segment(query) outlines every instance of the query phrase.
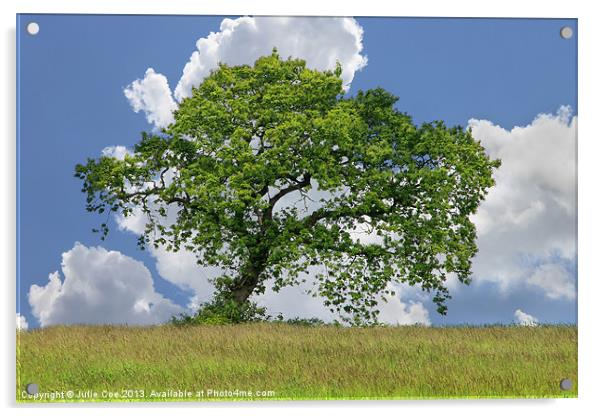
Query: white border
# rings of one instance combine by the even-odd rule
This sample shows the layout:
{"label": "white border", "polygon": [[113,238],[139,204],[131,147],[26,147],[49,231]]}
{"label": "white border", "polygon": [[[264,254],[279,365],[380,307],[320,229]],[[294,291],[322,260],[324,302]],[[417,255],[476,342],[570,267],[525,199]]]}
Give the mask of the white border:
{"label": "white border", "polygon": [[[468,415],[472,414],[505,415],[514,411],[546,414],[589,413],[590,409],[598,408],[600,364],[599,296],[602,292],[598,260],[600,251],[598,237],[602,228],[599,212],[600,178],[601,135],[597,115],[599,104],[596,98],[601,96],[601,66],[602,17],[595,12],[595,1],[536,1],[514,0],[481,1],[467,0],[427,0],[400,2],[381,0],[358,1],[308,0],[290,2],[273,0],[184,1],[180,0],[107,0],[101,1],[35,0],[3,0],[0,4],[3,40],[0,66],[3,97],[0,103],[0,125],[3,129],[0,152],[2,202],[0,203],[1,257],[4,301],[2,309],[5,335],[2,344],[3,375],[1,376],[2,406],[8,408],[7,414],[28,415],[42,413],[49,415],[104,415],[108,412],[125,415],[135,409],[149,415],[159,415],[175,411],[182,415],[205,413],[273,415],[280,414],[332,413],[361,414],[376,410],[380,413],[397,415],[410,412]],[[314,15],[376,16],[381,15],[471,17],[550,17],[579,19],[579,292],[579,400],[519,400],[384,402],[311,402],[247,404],[220,403],[187,405],[126,406],[113,405],[100,408],[82,405],[33,407],[14,407],[15,375],[14,365],[15,287],[15,17],[15,13],[94,13],[117,14]]]}

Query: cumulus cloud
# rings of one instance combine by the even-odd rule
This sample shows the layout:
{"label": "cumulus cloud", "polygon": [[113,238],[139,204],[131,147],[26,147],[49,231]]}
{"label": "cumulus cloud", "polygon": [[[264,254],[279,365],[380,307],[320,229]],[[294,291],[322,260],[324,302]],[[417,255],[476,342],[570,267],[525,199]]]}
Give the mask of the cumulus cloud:
{"label": "cumulus cloud", "polygon": [[124,160],[126,155],[131,155],[131,152],[124,146],[118,145],[116,146],[109,146],[105,147],[102,151],[102,156],[111,157],[113,157],[119,160]]}
{"label": "cumulus cloud", "polygon": [[126,217],[121,214],[117,214],[115,217],[118,227],[122,231],[128,231],[133,233],[137,235],[141,235],[144,231],[147,223],[147,219],[140,207],[134,207],[131,214]]}
{"label": "cumulus cloud", "polygon": [[16,327],[18,331],[26,331],[29,327],[28,323],[25,317],[19,313],[17,313],[16,316]]}
{"label": "cumulus cloud", "polygon": [[230,65],[252,64],[258,57],[270,54],[274,46],[282,57],[292,56],[306,60],[308,67],[322,70],[335,68],[337,61],[341,63],[343,84],[347,87],[351,84],[355,73],[366,65],[367,58],[361,55],[363,30],[359,24],[352,18],[314,17],[243,17],[235,19],[225,18],[221,23],[219,32],[212,32],[206,37],[198,39],[196,43],[197,50],[193,52],[188,63],[184,67],[183,74],[174,92],[177,100],[190,96],[192,87],[197,86],[220,62]]}
{"label": "cumulus cloud", "polygon": [[542,288],[550,299],[566,299],[571,300],[575,299],[575,283],[574,278],[562,265],[556,264],[543,264],[535,269],[532,275],[526,280],[530,284]]}
{"label": "cumulus cloud", "polygon": [[473,262],[474,282],[493,281],[504,291],[526,284],[541,289],[545,295],[553,299],[575,299],[575,275],[565,266],[576,260],[576,143],[577,116],[572,116],[569,107],[562,106],[555,114],[540,114],[528,125],[507,130],[487,120],[470,120],[469,125],[475,138],[480,140],[491,157],[502,159],[502,166],[494,174],[496,184],[473,218],[477,227],[479,252]]}
{"label": "cumulus cloud", "polygon": [[60,324],[154,324],[163,322],[184,310],[155,291],[151,274],[143,264],[117,251],[109,251],[102,247],[88,247],[76,242],[74,248],[62,254],[62,264],[63,282],[58,271],[50,274],[48,283],[44,286],[31,285],[28,297],[33,314],[39,321],[41,326]]}
{"label": "cumulus cloud", "polygon": [[326,322],[330,322],[338,317],[327,309],[324,305],[321,297],[314,297],[307,293],[313,289],[315,271],[311,270],[305,277],[307,281],[297,286],[288,286],[283,288],[278,292],[273,291],[271,283],[267,282],[265,294],[254,296],[253,300],[257,302],[261,307],[266,307],[267,313],[273,316],[280,314],[286,319],[299,317],[304,318],[318,318]]}
{"label": "cumulus cloud", "polygon": [[538,320],[538,319],[533,316],[526,313],[519,309],[517,309],[514,314],[515,318],[515,322],[519,325],[526,326],[537,326],[539,321]]}
{"label": "cumulus cloud", "polygon": [[[296,286],[290,286],[283,288],[277,293],[273,291],[271,287],[266,288],[266,292],[253,298],[261,306],[266,307],[268,314],[274,315],[281,313],[285,319],[299,317],[308,318],[315,317],[327,322],[331,322],[339,317],[326,308],[321,297],[314,297],[309,294],[312,290],[315,282],[316,267],[312,267],[305,276],[306,281]],[[376,307],[380,313],[378,317],[380,322],[395,325],[411,325],[418,324],[427,326],[431,325],[428,311],[422,302],[412,300],[404,301],[405,298],[416,297],[414,291],[410,288],[395,286],[396,294],[385,296],[385,301],[379,300]]]}
{"label": "cumulus cloud", "polygon": [[338,61],[341,65],[343,85],[348,90],[356,71],[361,70],[367,63],[367,58],[361,54],[363,47],[362,40],[364,29],[352,18],[318,17],[242,17],[235,19],[226,18],[221,22],[220,30],[197,40],[195,50],[184,67],[182,75],[173,94],[164,75],[155,72],[152,68],[148,68],[143,79],[138,79],[124,89],[124,94],[135,112],[143,111],[146,115],[147,121],[157,127],[162,128],[173,122],[173,112],[178,106],[173,97],[178,101],[190,96],[193,88],[199,85],[205,77],[221,63],[232,65],[252,64],[261,56],[269,55],[274,47],[278,49],[280,56],[306,59],[309,68],[321,70],[334,69]]}
{"label": "cumulus cloud", "polygon": [[133,82],[124,89],[124,93],[130,104],[133,110],[137,113],[141,111],[145,113],[147,121],[159,128],[165,128],[174,121],[173,112],[177,107],[177,105],[173,98],[167,79],[164,75],[155,72],[153,68],[148,68],[143,79],[138,79]]}
{"label": "cumulus cloud", "polygon": [[[189,307],[193,309],[201,303],[210,300],[215,289],[210,280],[222,274],[223,270],[217,267],[203,267],[198,264],[196,255],[188,250],[170,251],[161,246],[156,248],[150,244],[148,251],[155,260],[158,273],[164,279],[184,290],[193,292]],[[144,232],[147,222],[147,218],[140,208],[134,207],[132,213],[125,218],[121,213],[114,216],[120,231],[130,232],[136,235],[140,235]],[[173,224],[177,212],[171,205],[166,207],[167,217],[161,221],[165,225]],[[149,205],[150,210],[159,209],[154,202],[150,200]],[[171,178],[166,176],[166,183],[170,183]]]}
{"label": "cumulus cloud", "polygon": [[149,249],[151,254],[156,259],[156,267],[158,272],[162,278],[172,283],[185,290],[191,291],[195,294],[191,297],[190,304],[197,304],[210,300],[215,290],[211,280],[217,277],[224,272],[218,267],[202,267],[198,265],[195,254],[185,250],[181,250],[176,252],[170,252],[161,247],[157,249],[153,247]]}
{"label": "cumulus cloud", "polygon": [[430,326],[431,322],[429,317],[429,313],[422,302],[415,301],[403,302],[401,298],[397,295],[395,296],[387,296],[387,302],[379,302],[378,308],[380,312],[379,321],[393,325],[413,325],[418,324],[426,326]]}

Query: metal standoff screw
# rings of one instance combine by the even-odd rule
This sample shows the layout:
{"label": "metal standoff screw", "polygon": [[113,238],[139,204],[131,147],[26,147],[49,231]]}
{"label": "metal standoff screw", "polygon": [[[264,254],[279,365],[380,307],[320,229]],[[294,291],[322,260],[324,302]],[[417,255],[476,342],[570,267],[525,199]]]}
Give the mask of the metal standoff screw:
{"label": "metal standoff screw", "polygon": [[567,391],[572,389],[572,385],[573,385],[572,381],[569,379],[562,379],[560,382],[560,386],[561,390]]}
{"label": "metal standoff screw", "polygon": [[568,26],[565,26],[561,28],[560,32],[560,36],[564,39],[569,39],[573,36],[573,32],[572,28]]}
{"label": "metal standoff screw", "polygon": [[37,35],[40,29],[39,24],[35,22],[30,22],[27,26],[26,28],[27,32],[31,35]]}
{"label": "metal standoff screw", "polygon": [[26,392],[30,395],[34,395],[38,394],[39,390],[39,388],[38,384],[34,383],[30,383],[26,385]]}

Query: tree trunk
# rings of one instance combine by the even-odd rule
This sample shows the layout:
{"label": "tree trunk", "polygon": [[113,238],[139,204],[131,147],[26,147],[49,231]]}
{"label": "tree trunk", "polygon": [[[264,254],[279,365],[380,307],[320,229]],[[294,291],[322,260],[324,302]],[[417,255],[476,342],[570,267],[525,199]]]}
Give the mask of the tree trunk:
{"label": "tree trunk", "polygon": [[253,292],[256,286],[256,282],[255,284],[249,284],[240,286],[232,289],[231,292],[233,299],[240,305],[244,304],[248,299]]}
{"label": "tree trunk", "polygon": [[258,285],[260,276],[265,269],[267,257],[267,253],[260,253],[260,254],[249,259],[246,264],[241,270],[240,277],[233,282],[230,288],[230,291],[233,299],[240,305],[245,303]]}

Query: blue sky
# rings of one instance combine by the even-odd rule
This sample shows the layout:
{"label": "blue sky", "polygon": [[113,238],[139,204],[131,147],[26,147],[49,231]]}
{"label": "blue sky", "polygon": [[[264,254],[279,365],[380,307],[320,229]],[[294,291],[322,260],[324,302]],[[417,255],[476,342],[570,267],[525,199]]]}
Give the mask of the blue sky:
{"label": "blue sky", "polygon": [[[86,212],[80,182],[73,177],[74,166],[90,157],[98,157],[104,147],[116,145],[131,146],[139,140],[140,132],[152,129],[142,113],[133,112],[123,91],[131,82],[142,77],[148,66],[166,76],[171,88],[175,87],[198,39],[220,30],[221,16],[104,16],[82,15],[19,15],[18,20],[18,198],[18,295],[20,311],[32,327],[39,325],[27,299],[31,284],[46,285],[49,273],[61,270],[61,256],[79,242],[85,247],[102,246],[143,262],[151,273],[156,291],[179,305],[186,305],[193,293],[161,277],[156,260],[150,253],[137,250],[135,234],[113,229],[104,243],[91,231],[102,219]],[[380,86],[399,96],[398,108],[413,116],[416,123],[442,119],[448,124],[466,126],[470,119],[487,120],[508,132],[515,126],[528,126],[541,113],[555,114],[561,105],[570,106],[577,114],[576,55],[576,36],[566,41],[559,36],[561,26],[570,25],[577,34],[576,20],[492,19],[356,18],[357,23],[363,28],[362,55],[368,57],[368,65],[355,73],[349,93]],[[439,316],[430,301],[421,299],[433,324],[443,324],[512,322],[515,310],[520,309],[546,322],[576,322],[576,299],[558,292],[542,291],[541,281],[533,271],[529,285],[517,278],[509,279],[483,277],[470,286],[454,291],[447,318]],[[576,277],[576,256],[564,255],[557,261],[526,253],[526,267],[536,271],[542,262],[561,264],[567,274]],[[39,22],[40,34],[31,37],[24,30],[29,21]],[[555,199],[544,195],[540,198],[544,204]],[[495,128],[484,123],[479,128]]]}

